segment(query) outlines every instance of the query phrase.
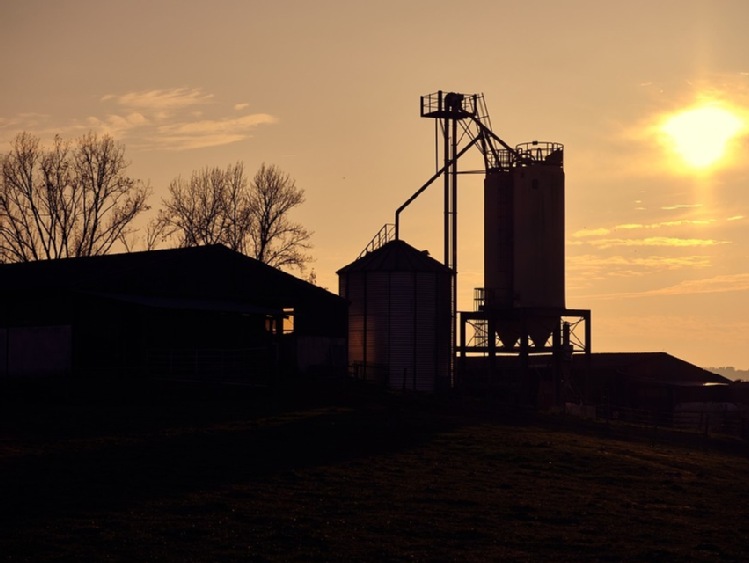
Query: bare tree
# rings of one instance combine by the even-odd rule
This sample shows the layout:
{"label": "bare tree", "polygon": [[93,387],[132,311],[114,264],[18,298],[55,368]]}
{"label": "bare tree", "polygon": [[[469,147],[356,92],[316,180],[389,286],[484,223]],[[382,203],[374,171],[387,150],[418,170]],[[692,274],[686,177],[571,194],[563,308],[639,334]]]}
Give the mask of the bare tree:
{"label": "bare tree", "polygon": [[166,237],[175,236],[180,247],[220,243],[240,252],[244,252],[244,233],[250,229],[251,222],[248,209],[247,182],[242,164],[238,163],[223,170],[216,168],[207,168],[193,172],[189,179],[178,177],[171,182],[169,188],[169,198],[162,202],[163,206],[156,221],[156,230]]}
{"label": "bare tree", "polygon": [[303,190],[297,188],[293,179],[273,165],[267,166],[263,163],[253,179],[251,187],[249,206],[254,223],[249,233],[253,255],[260,261],[280,268],[287,267],[303,269],[305,264],[311,259],[303,252],[311,247],[309,243],[312,233],[299,224],[291,222],[288,215],[291,210],[305,202]]}
{"label": "bare tree", "polygon": [[128,164],[124,157],[124,148],[107,135],[101,138],[92,133],[82,136],[73,145],[56,135],[51,149],[42,148],[37,137],[25,132],[18,135],[12,143],[10,152],[0,156],[0,262],[23,262],[33,260],[106,254],[118,242],[125,243],[126,237],[134,232],[132,222],[142,212],[148,209],[146,202],[150,189],[141,182],[125,175]]}
{"label": "bare tree", "polygon": [[311,233],[298,224],[291,222],[288,216],[292,209],[304,202],[303,191],[297,188],[294,181],[276,167],[263,164],[249,185],[244,173],[244,166],[240,163],[225,168],[207,168],[194,172],[188,180],[178,176],[169,186],[169,198],[163,201],[163,206],[155,223],[156,231],[167,237],[175,237],[180,247],[220,243],[232,249],[246,254],[274,267],[303,269],[311,258],[303,253],[310,248]]}

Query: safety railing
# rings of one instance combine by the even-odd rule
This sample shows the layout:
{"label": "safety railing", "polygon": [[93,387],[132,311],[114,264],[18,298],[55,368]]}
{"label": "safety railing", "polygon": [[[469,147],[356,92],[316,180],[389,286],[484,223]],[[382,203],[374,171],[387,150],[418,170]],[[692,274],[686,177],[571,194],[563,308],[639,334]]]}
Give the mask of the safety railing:
{"label": "safety railing", "polygon": [[396,233],[395,224],[388,223],[384,225],[367,245],[364,250],[360,253],[359,258],[360,258],[373,251],[383,246],[396,238]]}

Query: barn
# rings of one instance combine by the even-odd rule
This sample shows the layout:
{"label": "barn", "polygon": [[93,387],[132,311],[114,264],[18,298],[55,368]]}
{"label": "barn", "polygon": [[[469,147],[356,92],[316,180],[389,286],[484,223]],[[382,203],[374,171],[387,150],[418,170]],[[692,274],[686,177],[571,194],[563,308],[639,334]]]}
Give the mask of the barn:
{"label": "barn", "polygon": [[265,382],[277,375],[346,370],[347,303],[335,294],[220,245],[0,265],[0,377],[161,377],[178,379]]}
{"label": "barn", "polygon": [[640,352],[636,353],[592,353],[590,360],[576,356],[573,361],[572,377],[570,381],[575,397],[589,405],[597,405],[604,415],[620,418],[641,418],[645,415],[660,421],[674,420],[674,413],[682,411],[688,406],[705,405],[727,404],[732,402],[732,381],[664,352]]}

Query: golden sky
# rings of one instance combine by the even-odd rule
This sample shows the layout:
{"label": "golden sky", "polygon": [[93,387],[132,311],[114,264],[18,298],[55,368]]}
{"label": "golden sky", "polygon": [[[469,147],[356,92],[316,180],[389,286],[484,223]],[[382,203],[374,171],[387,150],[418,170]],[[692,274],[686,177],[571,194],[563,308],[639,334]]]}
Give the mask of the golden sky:
{"label": "golden sky", "polygon": [[[511,145],[536,139],[565,144],[568,307],[592,309],[593,351],[665,351],[698,365],[749,368],[749,164],[747,113],[749,109],[749,3],[744,0],[632,0],[625,2],[595,0],[477,1],[245,0],[104,1],[0,0],[0,69],[0,140],[4,145],[23,129],[50,141],[56,132],[71,138],[91,130],[110,133],[127,147],[131,174],[153,184],[155,209],[173,178],[207,166],[225,166],[241,159],[251,172],[264,162],[279,165],[306,191],[307,201],[293,217],[312,230],[317,283],[337,292],[336,270],[353,261],[383,224],[393,221],[395,209],[434,173],[434,122],[419,118],[419,96],[439,90],[484,94],[495,132]],[[482,286],[481,175],[461,176],[459,200],[459,308],[470,310],[473,287]],[[435,186],[403,213],[401,238],[442,258],[441,188]],[[468,157],[462,167],[479,167],[478,158]]]}

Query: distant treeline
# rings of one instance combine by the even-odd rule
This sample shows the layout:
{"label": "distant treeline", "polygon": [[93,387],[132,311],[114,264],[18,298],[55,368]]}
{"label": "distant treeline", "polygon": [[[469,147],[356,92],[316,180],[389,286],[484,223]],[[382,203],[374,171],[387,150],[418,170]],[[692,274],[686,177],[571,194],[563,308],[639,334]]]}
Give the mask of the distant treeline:
{"label": "distant treeline", "polygon": [[733,381],[749,381],[749,370],[741,370],[733,367],[727,366],[725,367],[709,367],[703,368],[709,371],[721,375]]}

